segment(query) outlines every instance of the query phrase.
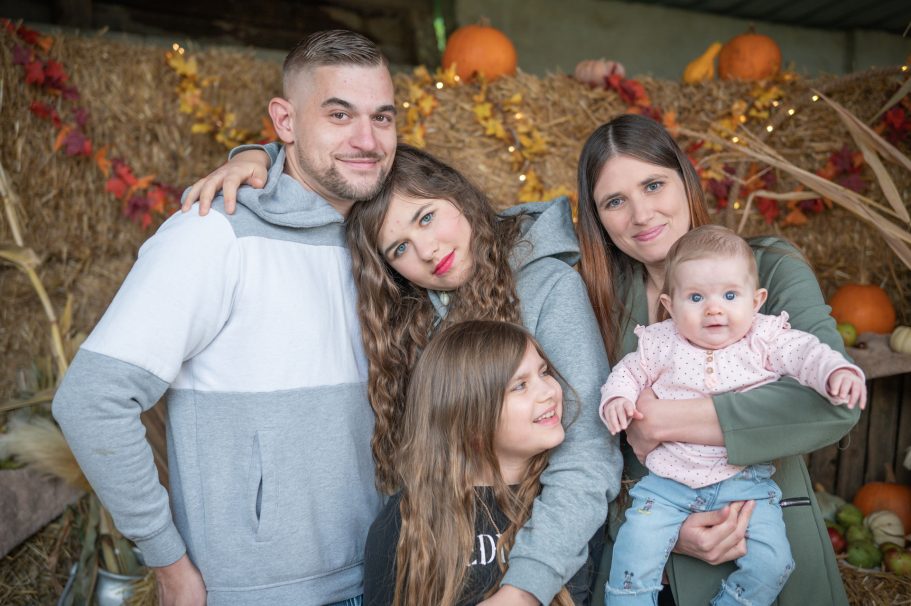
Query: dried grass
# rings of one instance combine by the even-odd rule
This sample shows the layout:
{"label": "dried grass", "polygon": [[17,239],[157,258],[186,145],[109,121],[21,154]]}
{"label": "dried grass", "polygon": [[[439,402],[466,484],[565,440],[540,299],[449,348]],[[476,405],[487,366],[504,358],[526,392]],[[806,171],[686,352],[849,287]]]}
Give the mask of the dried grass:
{"label": "dried grass", "polygon": [[911,605],[911,577],[901,576],[886,572],[862,570],[846,564],[843,560],[839,560],[839,567],[849,601],[852,606],[906,606]]}

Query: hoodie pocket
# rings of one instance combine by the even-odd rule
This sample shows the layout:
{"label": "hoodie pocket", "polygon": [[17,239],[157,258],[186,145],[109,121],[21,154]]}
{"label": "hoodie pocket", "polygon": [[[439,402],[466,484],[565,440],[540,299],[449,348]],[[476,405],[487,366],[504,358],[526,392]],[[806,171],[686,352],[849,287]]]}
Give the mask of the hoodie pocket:
{"label": "hoodie pocket", "polygon": [[255,541],[260,542],[267,542],[272,540],[278,519],[275,511],[278,503],[279,491],[279,484],[275,466],[274,447],[274,442],[271,431],[257,431],[254,440],[248,485],[248,509],[252,527],[255,529]]}

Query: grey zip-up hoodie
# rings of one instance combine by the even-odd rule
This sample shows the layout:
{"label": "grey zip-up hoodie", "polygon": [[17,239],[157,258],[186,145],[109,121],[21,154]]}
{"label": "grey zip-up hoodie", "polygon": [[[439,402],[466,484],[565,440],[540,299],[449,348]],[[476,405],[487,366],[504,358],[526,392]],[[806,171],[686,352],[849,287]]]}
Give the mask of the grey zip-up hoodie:
{"label": "grey zip-up hoodie", "polygon": [[[509,567],[503,582],[530,592],[543,604],[549,604],[561,587],[585,564],[589,539],[605,522],[608,504],[619,492],[623,462],[617,439],[609,434],[599,416],[600,388],[608,376],[610,366],[582,277],[572,267],[580,258],[568,199],[561,198],[554,201],[523,204],[507,209],[502,215],[523,214],[522,239],[512,252],[511,258],[524,325],[537,339],[554,366],[578,395],[578,414],[567,430],[564,443],[552,452],[549,465],[541,478],[544,489],[533,505],[532,515],[517,536],[509,557]],[[446,309],[435,291],[429,294],[438,314],[445,317]],[[572,408],[566,407],[566,419],[572,419]]]}
{"label": "grey zip-up hoodie", "polygon": [[[362,559],[366,533],[382,502],[374,486],[374,468],[370,446],[374,417],[366,398],[367,369],[356,313],[356,299],[342,218],[327,202],[283,173],[284,151],[272,167],[265,190],[240,189],[237,214],[226,216],[220,198],[206,218],[195,212],[174,215],[142,246],[136,263],[103,318],[79,351],[56,396],[52,409],[86,475],[123,534],[137,542],[150,566],[171,564],[187,551],[205,579],[209,604],[325,604],[349,598],[362,592]],[[159,483],[139,415],[168,391],[168,447],[171,499]]]}

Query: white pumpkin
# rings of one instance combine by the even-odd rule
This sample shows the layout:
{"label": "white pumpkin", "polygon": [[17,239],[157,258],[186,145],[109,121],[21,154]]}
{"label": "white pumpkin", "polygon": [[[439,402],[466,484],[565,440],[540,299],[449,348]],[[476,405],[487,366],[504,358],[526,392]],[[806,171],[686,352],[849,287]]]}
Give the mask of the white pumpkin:
{"label": "white pumpkin", "polygon": [[903,547],[905,543],[904,529],[901,519],[893,512],[885,510],[873,512],[864,518],[863,523],[873,534],[875,544],[878,546],[885,542],[891,542]]}
{"label": "white pumpkin", "polygon": [[911,327],[907,326],[898,326],[893,331],[890,337],[889,344],[892,350],[899,353],[907,354],[911,354]]}

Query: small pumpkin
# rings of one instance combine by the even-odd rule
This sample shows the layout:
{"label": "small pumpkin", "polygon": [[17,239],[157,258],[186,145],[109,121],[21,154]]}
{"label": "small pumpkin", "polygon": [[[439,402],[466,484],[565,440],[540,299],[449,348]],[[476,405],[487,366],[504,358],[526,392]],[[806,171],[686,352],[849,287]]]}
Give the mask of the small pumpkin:
{"label": "small pumpkin", "polygon": [[890,337],[889,344],[892,350],[899,353],[911,354],[911,326],[898,326],[893,331]]}
{"label": "small pumpkin", "polygon": [[609,76],[616,75],[623,79],[626,75],[625,68],[621,63],[604,59],[592,59],[579,62],[576,66],[574,72],[574,78],[582,82],[592,86],[604,88],[606,84],[606,80]]}
{"label": "small pumpkin", "polygon": [[456,72],[462,80],[467,81],[476,74],[483,74],[489,81],[501,76],[515,74],[517,63],[516,49],[510,39],[501,31],[490,26],[486,22],[463,26],[454,31],[449,38],[442,59],[442,66],[448,70],[454,62],[456,66]]}
{"label": "small pumpkin", "polygon": [[714,60],[722,48],[721,42],[713,42],[704,53],[688,64],[683,73],[683,81],[686,83],[695,83],[713,79],[715,74]]}
{"label": "small pumpkin", "polygon": [[876,511],[885,510],[893,512],[902,521],[904,533],[911,533],[911,486],[896,483],[893,471],[890,466],[886,466],[886,482],[870,482],[862,486],[854,497],[853,504],[862,511],[864,515],[868,516]]}
{"label": "small pumpkin", "polygon": [[837,511],[846,504],[845,500],[838,496],[828,493],[821,484],[814,484],[814,492],[822,517],[826,520],[835,521]]}
{"label": "small pumpkin", "polygon": [[896,315],[893,305],[886,292],[878,286],[867,284],[847,284],[840,287],[830,299],[828,304],[832,307],[831,316],[839,323],[848,323],[853,325],[858,333],[871,332],[885,334],[891,332],[895,324]]}
{"label": "small pumpkin", "polygon": [[774,77],[780,70],[782,60],[781,51],[777,43],[769,36],[755,33],[752,28],[748,32],[734,37],[723,46],[718,57],[718,73],[720,79],[729,80],[760,80]]}

